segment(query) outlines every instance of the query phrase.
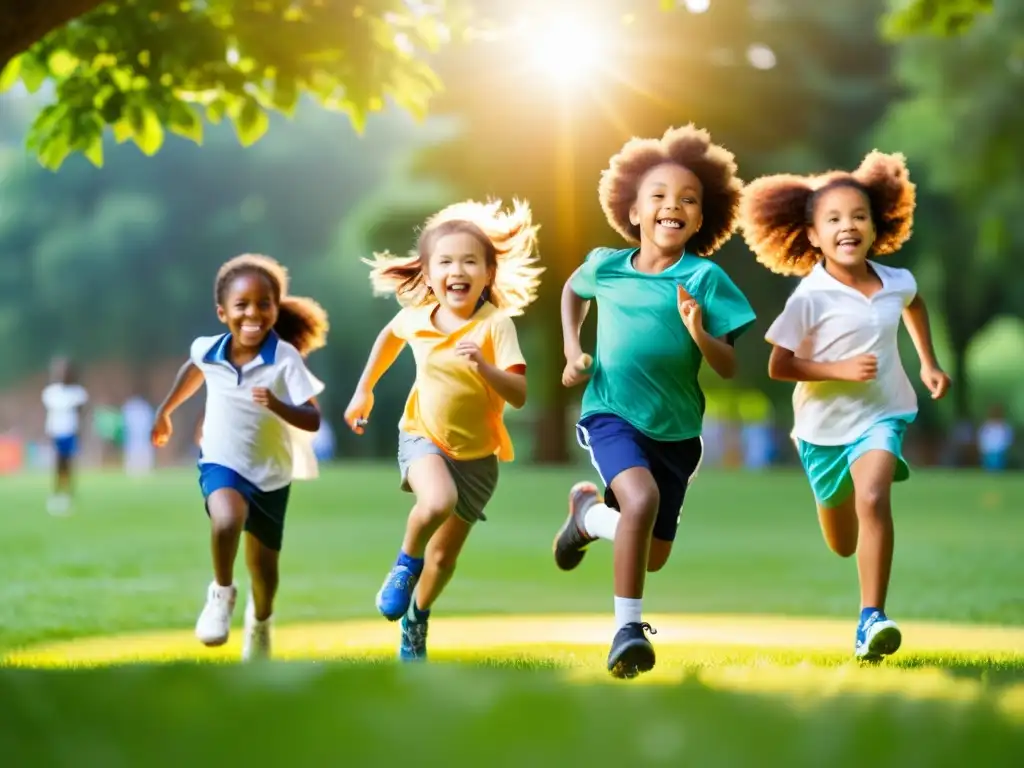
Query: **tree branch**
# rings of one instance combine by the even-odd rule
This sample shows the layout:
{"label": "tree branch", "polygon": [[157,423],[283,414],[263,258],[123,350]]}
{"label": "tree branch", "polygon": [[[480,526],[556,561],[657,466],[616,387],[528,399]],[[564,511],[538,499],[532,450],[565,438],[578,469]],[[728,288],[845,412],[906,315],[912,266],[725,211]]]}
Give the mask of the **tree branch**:
{"label": "tree branch", "polygon": [[4,68],[10,60],[30,47],[50,32],[102,4],[105,0],[0,0],[0,71]]}

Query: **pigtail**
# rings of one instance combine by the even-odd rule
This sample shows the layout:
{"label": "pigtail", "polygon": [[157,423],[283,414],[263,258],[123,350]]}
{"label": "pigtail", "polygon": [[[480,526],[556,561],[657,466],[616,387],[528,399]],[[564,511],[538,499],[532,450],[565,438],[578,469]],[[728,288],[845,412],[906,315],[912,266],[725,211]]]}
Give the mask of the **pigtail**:
{"label": "pigtail", "polygon": [[400,304],[404,306],[414,306],[429,303],[431,293],[426,283],[419,254],[415,251],[406,256],[395,256],[387,251],[374,254],[373,259],[362,259],[363,263],[371,266],[370,279],[374,295],[379,296],[395,295]]}
{"label": "pigtail", "polygon": [[890,254],[898,250],[911,237],[913,226],[913,215],[916,205],[916,185],[911,182],[904,155],[900,153],[889,154],[873,151],[866,156],[852,176],[864,187],[871,202],[876,234],[873,252],[878,255]]}
{"label": "pigtail", "polygon": [[809,178],[788,174],[781,174],[760,178],[748,184],[743,191],[739,207],[739,223],[745,241],[759,262],[777,274],[796,276],[806,276],[823,256],[812,244],[807,236],[808,208],[815,191]]}
{"label": "pigtail", "polygon": [[311,298],[287,295],[280,300],[277,320],[274,329],[281,338],[295,347],[304,358],[310,353],[325,346],[329,324],[327,313],[320,304]]}

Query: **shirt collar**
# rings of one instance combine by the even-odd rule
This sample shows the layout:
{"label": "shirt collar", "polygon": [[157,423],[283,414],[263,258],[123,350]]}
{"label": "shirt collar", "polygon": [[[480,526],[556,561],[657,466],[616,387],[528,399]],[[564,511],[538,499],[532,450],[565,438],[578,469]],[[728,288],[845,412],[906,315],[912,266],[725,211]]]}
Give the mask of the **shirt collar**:
{"label": "shirt collar", "polygon": [[[255,359],[242,368],[254,367],[258,365],[273,365],[276,360],[276,353],[279,341],[279,335],[271,329],[260,348],[260,350]],[[231,364],[227,356],[232,335],[229,331],[221,336],[204,356],[204,362],[213,363]]]}

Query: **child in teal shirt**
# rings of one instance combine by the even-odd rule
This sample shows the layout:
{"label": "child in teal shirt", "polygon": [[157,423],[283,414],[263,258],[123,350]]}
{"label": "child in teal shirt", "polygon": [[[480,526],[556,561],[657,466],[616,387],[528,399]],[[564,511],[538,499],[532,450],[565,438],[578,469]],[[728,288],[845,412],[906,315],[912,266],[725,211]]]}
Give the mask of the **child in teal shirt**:
{"label": "child in teal shirt", "polygon": [[[705,400],[697,378],[703,360],[724,378],[732,378],[737,367],[733,342],[751,326],[756,316],[743,294],[718,265],[706,259],[733,234],[742,185],[732,153],[712,143],[710,134],[691,125],[667,131],[661,139],[633,139],[620,150],[602,176],[598,195],[609,222],[633,247],[594,249],[566,284],[561,297],[565,361],[562,383],[570,387],[588,379],[576,439],[589,453],[606,489],[603,501],[594,483],[577,483],[569,493],[569,515],[556,537],[554,551],[557,567],[569,571],[579,564],[589,543],[599,538],[615,541],[615,633],[607,667],[615,677],[633,677],[654,667],[655,651],[643,631],[656,632],[641,619],[645,572],[659,570],[668,561],[687,488],[699,468],[703,452],[701,434]],[[597,344],[593,358],[582,353],[580,329],[592,299],[598,302]]]}

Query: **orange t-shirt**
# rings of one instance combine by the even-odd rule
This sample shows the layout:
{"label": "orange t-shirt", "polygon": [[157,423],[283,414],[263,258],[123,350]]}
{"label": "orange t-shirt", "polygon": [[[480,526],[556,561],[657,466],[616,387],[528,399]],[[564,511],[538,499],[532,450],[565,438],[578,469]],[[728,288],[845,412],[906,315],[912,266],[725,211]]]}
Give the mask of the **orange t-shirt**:
{"label": "orange t-shirt", "polygon": [[476,343],[487,361],[502,370],[525,365],[513,320],[493,305],[486,302],[467,324],[450,334],[443,333],[434,325],[432,317],[437,304],[402,309],[391,322],[391,331],[410,345],[416,362],[416,379],[407,401],[399,429],[430,439],[450,457],[457,460],[472,460],[496,454],[501,461],[511,461],[514,456],[513,446],[503,420],[505,401],[492,389],[469,361],[455,353],[456,344],[464,340]]}

